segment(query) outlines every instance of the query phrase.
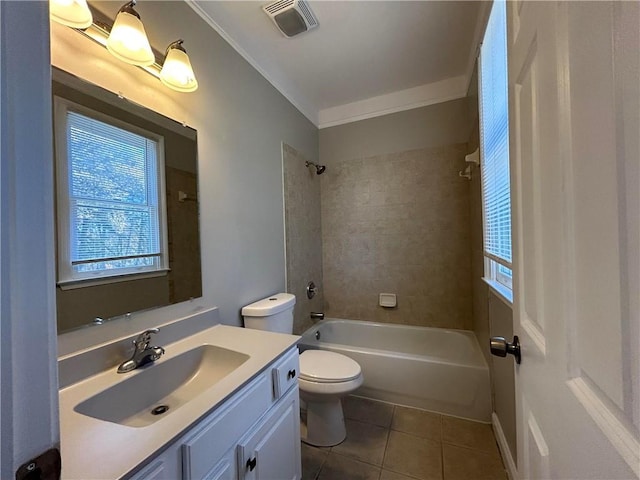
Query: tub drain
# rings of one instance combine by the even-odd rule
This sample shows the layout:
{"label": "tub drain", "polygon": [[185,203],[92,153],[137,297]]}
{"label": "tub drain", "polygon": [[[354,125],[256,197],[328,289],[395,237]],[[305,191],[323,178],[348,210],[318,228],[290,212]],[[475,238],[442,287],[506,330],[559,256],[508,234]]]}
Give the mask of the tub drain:
{"label": "tub drain", "polygon": [[163,414],[169,410],[169,406],[167,405],[161,405],[152,409],[151,412],[152,415],[159,415]]}

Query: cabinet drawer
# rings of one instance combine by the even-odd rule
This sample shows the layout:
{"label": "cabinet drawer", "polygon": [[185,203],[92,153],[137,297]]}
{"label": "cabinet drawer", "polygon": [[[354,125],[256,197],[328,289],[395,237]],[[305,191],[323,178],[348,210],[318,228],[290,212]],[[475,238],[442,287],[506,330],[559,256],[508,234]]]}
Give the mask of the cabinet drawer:
{"label": "cabinet drawer", "polygon": [[299,372],[299,355],[297,347],[286,353],[282,359],[276,363],[272,369],[274,399],[278,399],[288,391],[292,386],[297,384]]}
{"label": "cabinet drawer", "polygon": [[185,480],[191,480],[202,479],[212,468],[216,463],[258,419],[270,406],[272,402],[271,387],[268,376],[263,374],[250,384],[237,396],[228,401],[221,411],[214,413],[210,419],[204,420],[203,425],[198,427],[182,441],[183,474]]}

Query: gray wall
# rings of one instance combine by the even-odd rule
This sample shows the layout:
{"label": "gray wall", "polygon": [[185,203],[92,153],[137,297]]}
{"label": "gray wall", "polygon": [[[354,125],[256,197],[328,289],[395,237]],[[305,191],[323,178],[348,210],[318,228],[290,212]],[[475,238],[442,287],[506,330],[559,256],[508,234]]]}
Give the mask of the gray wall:
{"label": "gray wall", "polygon": [[[489,337],[494,336],[502,336],[509,340],[513,337],[513,319],[512,308],[495,295],[483,280],[484,270],[482,200],[480,168],[472,165],[472,179],[470,183],[471,260],[472,268],[472,289],[473,329],[490,369],[493,407],[501,425],[513,459],[517,463],[517,456],[515,402],[515,367],[512,357],[502,358],[491,356],[489,348]],[[475,119],[468,145],[469,151],[474,151],[479,145],[479,134],[478,113],[471,111]],[[477,101],[477,92],[471,92],[470,98]]]}
{"label": "gray wall", "polygon": [[[492,356],[490,362],[494,411],[498,417],[514,460],[517,465],[515,394],[515,378],[514,373],[515,363],[512,357],[504,358]],[[513,319],[512,308],[491,292],[488,296],[488,312],[490,320],[490,336],[503,336],[510,341],[513,336]],[[484,345],[489,342],[485,338]]]}
{"label": "gray wall", "polygon": [[[103,49],[68,28],[52,23],[52,64],[177,120],[185,122],[198,131],[200,209],[203,277],[203,298],[165,310],[172,318],[187,313],[197,306],[219,306],[223,323],[241,324],[240,309],[244,305],[285,288],[283,202],[281,141],[285,141],[313,160],[318,156],[318,130],[184,2],[144,1],[137,6],[152,45],[162,51],[173,39],[183,38],[199,83],[198,92],[184,94],[168,90],[156,79],[136,68],[117,61]],[[92,4],[112,18],[121,4],[107,1]]]}
{"label": "gray wall", "polygon": [[473,116],[469,113],[475,108],[467,97],[456,100],[382,116],[320,130],[320,155],[321,163],[329,165],[348,160],[359,159],[385,154],[468,142],[473,125]]}

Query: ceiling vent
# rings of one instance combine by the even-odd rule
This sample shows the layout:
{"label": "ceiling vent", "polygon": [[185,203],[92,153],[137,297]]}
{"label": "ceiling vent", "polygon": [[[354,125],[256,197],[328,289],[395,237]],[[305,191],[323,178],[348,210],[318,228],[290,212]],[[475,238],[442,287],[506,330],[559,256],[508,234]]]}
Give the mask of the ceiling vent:
{"label": "ceiling vent", "polygon": [[281,32],[287,37],[292,37],[317,27],[320,24],[305,0],[279,0],[262,7],[263,11],[271,18]]}

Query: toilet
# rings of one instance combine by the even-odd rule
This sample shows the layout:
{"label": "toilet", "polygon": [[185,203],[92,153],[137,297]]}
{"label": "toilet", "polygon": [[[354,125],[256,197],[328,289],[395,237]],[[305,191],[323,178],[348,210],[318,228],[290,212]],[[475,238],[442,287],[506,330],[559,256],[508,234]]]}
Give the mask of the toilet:
{"label": "toilet", "polygon": [[[340,443],[347,437],[341,401],[342,397],[352,392],[362,385],[363,379],[360,365],[344,355],[324,350],[306,350],[300,354],[299,390],[301,399],[306,405],[306,422],[303,421],[301,436],[303,442],[316,446],[332,446]],[[296,300],[294,295],[286,293],[279,293],[245,306],[242,310],[245,327],[255,329],[291,334],[293,330],[293,310]]]}

